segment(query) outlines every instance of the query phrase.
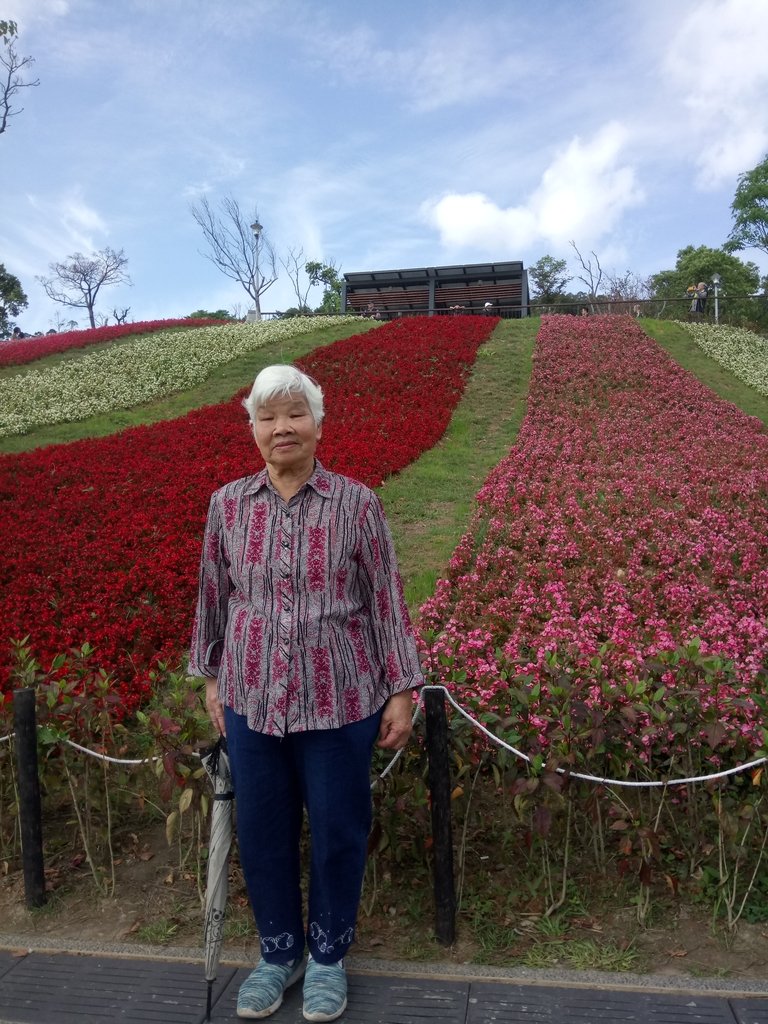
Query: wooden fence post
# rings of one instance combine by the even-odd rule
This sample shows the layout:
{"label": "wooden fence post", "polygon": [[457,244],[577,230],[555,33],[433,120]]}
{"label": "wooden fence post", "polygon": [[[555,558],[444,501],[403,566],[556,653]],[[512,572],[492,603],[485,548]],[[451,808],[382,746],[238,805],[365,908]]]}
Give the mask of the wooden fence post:
{"label": "wooden fence post", "polygon": [[29,909],[43,906],[46,902],[42,831],[42,816],[37,753],[37,730],[35,708],[35,689],[27,687],[15,691],[13,695],[16,761],[19,781],[19,807],[24,881],[26,904]]}
{"label": "wooden fence post", "polygon": [[455,938],[456,899],[454,881],[451,811],[451,792],[447,718],[443,693],[436,690],[425,690],[424,697],[427,753],[428,757],[428,780],[431,797],[431,814],[433,845],[434,871],[435,932],[438,942],[444,945],[451,945]]}

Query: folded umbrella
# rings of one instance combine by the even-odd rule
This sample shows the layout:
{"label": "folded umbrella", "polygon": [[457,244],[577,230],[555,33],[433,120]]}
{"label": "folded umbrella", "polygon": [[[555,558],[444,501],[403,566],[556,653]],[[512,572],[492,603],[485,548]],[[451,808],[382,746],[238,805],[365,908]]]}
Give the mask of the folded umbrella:
{"label": "folded umbrella", "polygon": [[230,764],[224,737],[220,737],[216,744],[201,756],[201,761],[209,776],[214,790],[208,860],[204,923],[205,977],[208,985],[207,994],[207,1021],[211,1020],[213,982],[216,978],[223,939],[223,933],[228,887],[228,863],[233,834],[233,806],[234,794]]}

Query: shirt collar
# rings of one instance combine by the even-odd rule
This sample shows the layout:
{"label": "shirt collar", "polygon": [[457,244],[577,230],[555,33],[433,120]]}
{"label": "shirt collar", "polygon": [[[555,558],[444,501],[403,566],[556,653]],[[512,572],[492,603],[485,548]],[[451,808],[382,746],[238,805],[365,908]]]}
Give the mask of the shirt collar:
{"label": "shirt collar", "polygon": [[[316,458],[313,473],[303,486],[310,486],[318,494],[323,497],[329,496],[332,489],[330,474]],[[244,490],[244,494],[257,494],[264,488],[274,490],[269,479],[268,471],[265,466],[260,472],[253,476]]]}

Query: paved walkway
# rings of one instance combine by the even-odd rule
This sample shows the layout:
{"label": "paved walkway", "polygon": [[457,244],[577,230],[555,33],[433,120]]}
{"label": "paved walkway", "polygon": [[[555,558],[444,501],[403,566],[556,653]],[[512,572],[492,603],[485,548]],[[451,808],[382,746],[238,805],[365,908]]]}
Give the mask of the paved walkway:
{"label": "paved walkway", "polygon": [[[349,969],[349,1007],[341,1020],[346,1024],[587,1024],[602,1022],[651,1022],[655,1024],[768,1024],[768,983],[749,986],[749,991],[725,987],[723,982],[690,982],[692,988],[676,987],[682,980],[633,976],[628,982],[615,975],[536,975],[536,980],[515,978],[512,972],[466,966],[470,978],[442,965],[379,964],[375,961],[356,961]],[[206,990],[201,963],[189,960],[0,949],[0,1024],[204,1024]],[[223,964],[214,988],[213,1022],[236,1021],[236,991],[250,968]],[[276,1024],[302,1023],[300,983],[287,994],[283,1007],[269,1019]]]}

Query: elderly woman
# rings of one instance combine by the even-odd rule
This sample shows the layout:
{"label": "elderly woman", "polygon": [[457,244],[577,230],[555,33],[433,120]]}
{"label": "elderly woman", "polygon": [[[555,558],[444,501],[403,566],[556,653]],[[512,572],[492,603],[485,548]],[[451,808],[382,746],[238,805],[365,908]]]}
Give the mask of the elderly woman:
{"label": "elderly woman", "polygon": [[[260,937],[262,960],[240,988],[237,1013],[242,1018],[264,1018],[279,1009],[285,989],[304,974],[304,1019],[311,1021],[334,1021],[346,1008],[346,978],[342,961],[353,940],[371,822],[370,763],[373,745],[396,751],[405,745],[411,732],[412,690],[423,682],[390,534],[378,498],[366,486],[324,469],[315,457],[323,420],[323,392],[313,380],[292,366],[276,365],[261,370],[245,403],[265,469],[217,489],[211,499],[204,539],[190,663],[190,674],[206,676],[206,703],[213,725],[227,737],[237,801],[237,825],[241,862]],[[300,835],[305,805],[311,834],[308,922],[304,925],[300,879]]]}

